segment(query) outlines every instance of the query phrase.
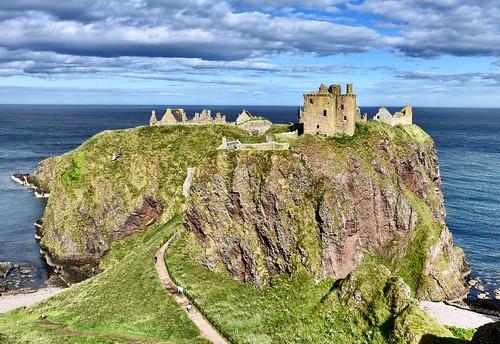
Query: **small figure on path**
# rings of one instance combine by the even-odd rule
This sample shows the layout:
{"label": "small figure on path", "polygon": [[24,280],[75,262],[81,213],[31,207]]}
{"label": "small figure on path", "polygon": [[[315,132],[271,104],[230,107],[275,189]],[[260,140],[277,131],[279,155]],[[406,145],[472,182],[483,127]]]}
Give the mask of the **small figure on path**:
{"label": "small figure on path", "polygon": [[188,313],[191,313],[192,308],[192,304],[189,300],[187,307],[186,308]]}
{"label": "small figure on path", "polygon": [[177,290],[178,295],[183,296],[184,294],[184,288],[180,286],[177,286],[176,290]]}

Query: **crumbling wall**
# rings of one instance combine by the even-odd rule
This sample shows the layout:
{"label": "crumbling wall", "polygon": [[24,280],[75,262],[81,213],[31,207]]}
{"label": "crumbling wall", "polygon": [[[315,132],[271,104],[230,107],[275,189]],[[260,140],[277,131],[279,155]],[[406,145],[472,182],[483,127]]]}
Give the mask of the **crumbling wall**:
{"label": "crumbling wall", "polygon": [[241,123],[243,124],[241,124],[237,126],[245,130],[249,133],[253,135],[259,135],[263,134],[272,127],[272,123],[268,120],[260,119],[254,119]]}
{"label": "crumbling wall", "polygon": [[236,124],[239,125],[243,123],[252,119],[253,117],[250,113],[244,109],[243,109],[241,113],[238,116],[236,120]]}
{"label": "crumbling wall", "polygon": [[412,125],[412,119],[413,115],[412,110],[412,106],[408,105],[393,115],[384,107],[380,108],[378,112],[372,119],[377,120],[392,126],[399,125]]}

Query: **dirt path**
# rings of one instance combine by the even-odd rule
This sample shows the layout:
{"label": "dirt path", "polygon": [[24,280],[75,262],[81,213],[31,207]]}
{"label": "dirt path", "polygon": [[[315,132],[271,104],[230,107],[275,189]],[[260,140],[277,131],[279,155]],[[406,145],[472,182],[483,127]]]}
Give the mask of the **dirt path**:
{"label": "dirt path", "polygon": [[164,261],[165,250],[166,251],[171,243],[176,237],[174,234],[155,254],[156,268],[161,281],[166,290],[173,296],[175,300],[184,310],[193,323],[198,327],[203,337],[216,344],[227,344],[226,340],[222,337],[202,315],[193,305],[191,312],[187,312],[187,308],[189,301],[186,297],[177,293],[177,289],[170,277]]}
{"label": "dirt path", "polygon": [[421,307],[435,318],[442,324],[446,326],[453,326],[465,328],[476,328],[488,323],[498,321],[500,320],[500,318],[494,316],[486,315],[463,309],[439,302],[422,301],[420,303]]}
{"label": "dirt path", "polygon": [[45,288],[32,293],[27,293],[12,295],[4,296],[0,297],[0,313],[5,313],[21,307],[27,307],[44,300],[54,295],[63,291],[65,289],[57,288]]}

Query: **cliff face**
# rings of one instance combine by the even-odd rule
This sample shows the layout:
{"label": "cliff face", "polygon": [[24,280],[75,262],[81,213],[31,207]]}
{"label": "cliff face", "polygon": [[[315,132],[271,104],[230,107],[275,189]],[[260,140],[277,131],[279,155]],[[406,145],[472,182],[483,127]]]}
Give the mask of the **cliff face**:
{"label": "cliff face", "polygon": [[326,278],[344,278],[357,266],[367,261],[381,262],[403,278],[413,289],[417,297],[434,300],[453,299],[466,294],[462,274],[468,270],[462,251],[452,244],[451,236],[445,224],[445,214],[437,156],[432,140],[417,127],[396,128],[392,131],[380,130],[380,124],[375,129],[360,133],[354,138],[347,141],[304,137],[295,143],[291,152],[221,152],[213,159],[205,161],[198,169],[193,181],[186,217],[185,226],[192,234],[190,241],[193,252],[197,252],[200,262],[215,271],[227,271],[236,279],[260,286],[272,277],[283,273],[292,274],[304,269],[318,280]]}
{"label": "cliff face", "polygon": [[67,281],[75,282],[92,275],[99,266],[100,261],[113,243],[141,230],[156,221],[165,222],[175,214],[184,212],[185,198],[182,194],[182,187],[188,167],[195,167],[208,155],[213,154],[223,138],[249,140],[244,132],[234,127],[213,125],[190,127],[143,127],[120,131],[109,131],[98,134],[75,150],[61,156],[49,158],[41,162],[35,174],[37,184],[50,193],[44,216],[40,243],[50,263],[63,267],[63,275]]}

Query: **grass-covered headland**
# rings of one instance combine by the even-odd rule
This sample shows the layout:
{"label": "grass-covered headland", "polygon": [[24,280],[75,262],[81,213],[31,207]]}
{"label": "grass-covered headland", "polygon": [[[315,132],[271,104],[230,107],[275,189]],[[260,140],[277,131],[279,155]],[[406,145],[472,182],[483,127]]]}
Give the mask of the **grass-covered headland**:
{"label": "grass-covered headland", "polygon": [[[388,252],[404,246],[404,254],[390,256],[366,254],[362,263],[344,279],[318,278],[319,264],[310,270],[299,268],[292,273],[269,276],[269,282],[258,288],[238,281],[226,271],[207,268],[202,262],[201,248],[192,244],[196,238],[183,227],[189,200],[181,194],[187,167],[203,166],[222,157],[217,149],[223,136],[230,140],[238,139],[242,142],[265,142],[265,135],[251,136],[233,125],[206,126],[155,126],[100,133],[72,152],[46,160],[37,173],[40,182],[51,191],[44,219],[43,245],[59,258],[99,265],[105,271],[35,306],[0,315],[0,343],[205,343],[198,330],[162,286],[154,268],[153,254],[176,230],[181,234],[166,253],[165,259],[173,278],[186,289],[187,294],[214,326],[233,343],[398,343],[415,342],[421,339],[464,337],[470,335],[459,329],[449,330],[434,322],[415,302],[415,291],[426,282],[422,268],[432,259],[446,267],[448,257],[432,257],[420,251],[418,246],[436,245],[441,233],[428,206],[438,200],[426,198],[425,203],[412,194],[404,195],[419,215],[414,232],[388,246]],[[381,141],[416,146],[429,143],[430,138],[417,127],[388,127],[382,123],[359,124],[356,136],[324,139],[307,136],[287,139],[292,147],[289,152],[231,152],[232,159],[241,156],[262,157],[288,159],[314,149],[317,158],[336,156],[339,170],[350,163],[345,158],[353,154],[358,155],[363,169],[369,170],[375,157],[373,150]],[[113,240],[113,232],[142,204],[144,197],[153,197],[163,204],[163,213],[156,223],[120,241]],[[287,126],[274,126],[269,130],[279,140],[279,134],[287,130]],[[378,160],[382,170],[391,164],[390,159]],[[116,162],[110,158],[115,151],[123,154]],[[381,185],[395,182],[378,177]],[[402,147],[395,155],[406,153]],[[301,237],[301,242],[314,242]]]}

